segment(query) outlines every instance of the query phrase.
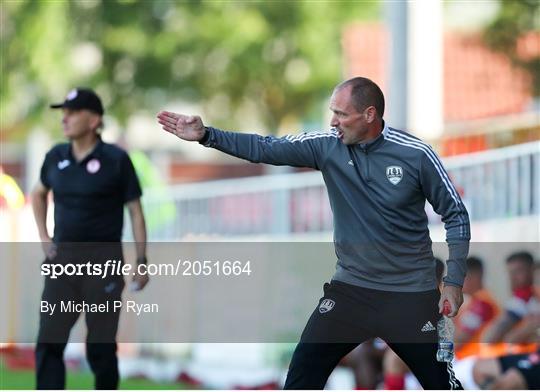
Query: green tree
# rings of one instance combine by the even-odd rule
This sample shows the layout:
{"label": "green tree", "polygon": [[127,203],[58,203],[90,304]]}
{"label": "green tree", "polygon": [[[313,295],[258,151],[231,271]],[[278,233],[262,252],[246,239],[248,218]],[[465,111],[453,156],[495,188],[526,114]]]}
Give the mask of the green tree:
{"label": "green tree", "polygon": [[524,58],[518,54],[518,42],[526,33],[534,31],[540,32],[540,1],[536,0],[500,0],[500,8],[495,18],[487,27],[484,33],[484,40],[490,47],[508,56],[514,64],[524,69],[531,75],[533,83],[533,93],[535,97],[540,97],[540,54],[536,53],[535,57]]}
{"label": "green tree", "polygon": [[[269,130],[274,132],[285,117],[321,121],[317,109],[332,87],[342,76],[341,34],[344,25],[353,21],[377,18],[379,2],[373,1],[143,1],[90,0],[72,1],[3,0],[0,5],[1,74],[0,86],[1,110],[0,129],[7,135],[25,135],[19,131],[39,123],[50,129],[58,129],[54,117],[44,113],[48,103],[61,99],[69,87],[87,85],[94,87],[103,97],[107,108],[123,125],[132,113],[142,110],[152,113],[174,100],[202,103],[210,120],[228,127],[238,127],[241,121],[238,113],[255,112]],[[92,58],[85,64],[81,64],[81,58]]]}

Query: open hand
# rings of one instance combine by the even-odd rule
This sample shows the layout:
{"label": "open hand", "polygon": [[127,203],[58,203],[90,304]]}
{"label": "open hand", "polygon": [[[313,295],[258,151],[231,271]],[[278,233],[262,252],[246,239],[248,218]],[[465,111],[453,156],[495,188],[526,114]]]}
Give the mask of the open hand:
{"label": "open hand", "polygon": [[189,116],[166,111],[160,111],[157,116],[158,121],[164,130],[175,135],[184,140],[189,141],[198,141],[202,139],[205,133],[205,129],[202,121],[199,116]]}

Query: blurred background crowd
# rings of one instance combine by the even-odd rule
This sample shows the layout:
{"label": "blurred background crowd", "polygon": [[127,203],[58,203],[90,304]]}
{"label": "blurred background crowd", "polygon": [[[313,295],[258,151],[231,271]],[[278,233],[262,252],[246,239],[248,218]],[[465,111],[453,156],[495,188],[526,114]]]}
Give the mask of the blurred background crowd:
{"label": "blurred background crowd", "polygon": [[[428,141],[439,152],[470,213],[472,241],[486,244],[473,250],[466,290],[469,298],[456,325],[461,342],[479,343],[470,352],[459,346],[458,355],[473,386],[482,386],[487,374],[476,359],[537,349],[513,344],[517,341],[537,342],[539,309],[533,279],[540,253],[540,4],[534,0],[437,1],[172,1],[102,0],[52,1],[10,0],[0,2],[0,84],[0,230],[2,243],[39,241],[27,196],[37,180],[44,155],[53,144],[62,140],[61,114],[48,110],[49,103],[62,101],[66,92],[77,86],[90,86],[102,97],[106,112],[103,139],[127,148],[141,182],[150,241],[332,241],[332,216],[320,174],[304,169],[280,168],[248,163],[194,144],[183,143],[158,128],[154,115],[162,109],[202,115],[208,125],[278,135],[329,129],[328,101],[334,85],[353,76],[366,76],[380,85],[387,99],[386,121],[395,128],[404,129]],[[120,345],[121,371],[124,378],[133,377],[146,388],[279,388],[294,344],[246,344],[154,343],[135,340]],[[31,282],[20,282],[12,260],[5,260],[2,291],[0,328],[12,337],[1,345],[0,371],[7,386],[33,388],[24,376],[32,367],[32,334],[16,327],[29,321],[16,309],[39,300],[28,287],[42,284],[38,276]],[[329,382],[330,388],[414,386],[400,363],[379,341],[368,342],[348,357]],[[68,386],[84,386],[87,371],[81,346],[73,343],[66,354],[71,367],[81,370]],[[428,204],[433,242],[444,242],[444,229]],[[523,330],[496,326],[508,319]],[[129,228],[124,228],[126,242],[131,240]],[[155,322],[176,324],[165,317]]]}

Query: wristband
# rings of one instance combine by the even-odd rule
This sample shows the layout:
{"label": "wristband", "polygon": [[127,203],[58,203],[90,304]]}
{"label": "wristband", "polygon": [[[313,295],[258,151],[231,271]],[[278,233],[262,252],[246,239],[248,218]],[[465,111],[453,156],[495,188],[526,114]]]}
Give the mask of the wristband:
{"label": "wristband", "polygon": [[138,265],[143,264],[147,265],[147,260],[146,256],[141,256],[143,257],[138,257],[137,259],[137,263]]}

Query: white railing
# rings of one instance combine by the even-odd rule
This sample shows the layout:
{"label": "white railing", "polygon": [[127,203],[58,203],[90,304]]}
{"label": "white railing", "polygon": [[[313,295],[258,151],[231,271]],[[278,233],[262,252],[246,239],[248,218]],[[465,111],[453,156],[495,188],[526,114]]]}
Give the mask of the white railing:
{"label": "white railing", "polygon": [[455,184],[463,189],[464,199],[470,211],[471,219],[476,221],[490,219],[540,214],[540,142],[533,142],[504,148],[454,157],[445,160],[445,165]]}
{"label": "white railing", "polygon": [[[248,235],[283,235],[297,233],[332,232],[332,216],[324,184],[319,172],[309,172],[266,176],[178,185],[168,188],[166,194],[149,191],[145,192],[144,205],[148,215],[161,217],[149,231],[151,240],[168,240],[184,238],[191,235],[243,236]],[[539,214],[540,190],[540,141],[500,149],[454,157],[445,160],[445,165],[469,210],[472,222],[496,218]]]}

